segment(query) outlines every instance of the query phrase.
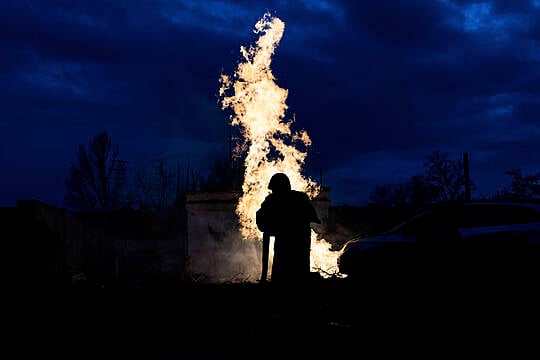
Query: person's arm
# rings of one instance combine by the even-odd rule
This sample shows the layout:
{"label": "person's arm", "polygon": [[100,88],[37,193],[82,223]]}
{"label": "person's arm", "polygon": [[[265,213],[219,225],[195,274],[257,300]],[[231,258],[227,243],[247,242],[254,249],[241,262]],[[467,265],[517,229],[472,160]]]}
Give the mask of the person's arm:
{"label": "person's arm", "polygon": [[262,266],[261,277],[260,281],[262,282],[266,282],[267,278],[268,268],[269,248],[270,240],[270,236],[267,232],[263,233],[263,238],[262,259]]}
{"label": "person's arm", "polygon": [[261,232],[264,232],[266,228],[266,215],[265,204],[264,201],[260,208],[256,211],[256,224],[258,228]]}

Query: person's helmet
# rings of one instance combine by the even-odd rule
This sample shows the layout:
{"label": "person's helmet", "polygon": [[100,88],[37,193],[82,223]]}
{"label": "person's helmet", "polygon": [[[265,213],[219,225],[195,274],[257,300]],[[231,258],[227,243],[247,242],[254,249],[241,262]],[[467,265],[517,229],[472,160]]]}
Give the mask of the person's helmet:
{"label": "person's helmet", "polygon": [[274,192],[282,192],[291,190],[291,186],[290,181],[286,174],[282,173],[275,173],[271,178],[269,182],[268,189],[272,190]]}

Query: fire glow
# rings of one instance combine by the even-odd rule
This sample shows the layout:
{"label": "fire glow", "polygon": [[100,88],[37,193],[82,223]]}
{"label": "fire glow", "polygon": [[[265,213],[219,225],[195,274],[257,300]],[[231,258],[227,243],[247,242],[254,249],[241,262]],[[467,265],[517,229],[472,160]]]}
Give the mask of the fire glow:
{"label": "fire glow", "polygon": [[[306,131],[292,132],[291,127],[293,120],[284,120],[287,107],[286,102],[288,91],[278,86],[270,67],[273,54],[283,35],[285,26],[284,22],[266,12],[255,25],[254,33],[260,34],[255,46],[246,47],[241,46],[240,51],[244,61],[239,63],[236,71],[232,76],[222,75],[220,79],[221,87],[219,93],[221,99],[222,109],[232,108],[233,113],[230,117],[231,125],[240,127],[244,142],[236,147],[235,151],[245,153],[245,174],[242,191],[236,210],[239,219],[243,240],[262,240],[262,236],[255,223],[256,211],[269,192],[267,188],[270,177],[277,172],[287,173],[293,189],[306,192],[311,198],[315,197],[321,189],[314,181],[302,175],[302,169],[307,153],[304,149],[311,146],[311,140]],[[318,272],[324,277],[337,273],[337,252],[331,250],[331,244],[322,239],[312,229],[311,236],[311,270]]]}

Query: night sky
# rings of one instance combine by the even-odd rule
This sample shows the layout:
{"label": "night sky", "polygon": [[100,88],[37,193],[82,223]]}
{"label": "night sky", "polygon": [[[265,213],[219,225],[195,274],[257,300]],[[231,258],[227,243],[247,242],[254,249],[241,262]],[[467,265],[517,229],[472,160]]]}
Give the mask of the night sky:
{"label": "night sky", "polygon": [[452,159],[459,159],[464,151],[470,154],[470,174],[477,187],[473,196],[488,196],[511,180],[502,173],[511,168],[521,168],[526,173],[539,171],[540,107],[540,0],[474,1],[451,0],[249,1],[126,1],[58,1],[4,0],[0,2],[0,206],[13,206],[17,200],[31,198],[63,207],[66,180],[79,144],[85,144],[105,129],[120,149],[120,158],[128,161],[131,169],[155,156],[165,156],[181,166],[208,167],[217,155],[227,156],[229,143],[228,113],[221,109],[218,97],[220,75],[233,73],[240,58],[240,45],[251,46],[258,37],[253,32],[254,24],[268,11],[285,22],[285,32],[273,58],[272,68],[278,85],[288,90],[288,118],[295,117],[293,129],[305,129],[313,141],[305,166],[306,174],[319,182],[319,168],[323,170],[323,185],[331,186],[330,198],[333,204],[362,205],[373,186],[406,181],[411,175],[422,172],[424,159],[436,149],[450,153]]}

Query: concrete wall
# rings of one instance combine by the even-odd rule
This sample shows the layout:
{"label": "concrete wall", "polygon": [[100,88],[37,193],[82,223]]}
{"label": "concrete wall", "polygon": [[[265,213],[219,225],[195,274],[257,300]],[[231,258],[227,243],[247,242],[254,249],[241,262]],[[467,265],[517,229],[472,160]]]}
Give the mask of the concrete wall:
{"label": "concrete wall", "polygon": [[170,212],[159,214],[128,210],[108,213],[96,212],[79,213],[75,215],[68,215],[66,209],[57,207],[35,200],[18,200],[16,207],[0,207],[0,223],[2,231],[3,248],[1,254],[2,263],[10,277],[28,283],[54,278],[85,278],[97,281],[106,281],[116,277],[140,277],[148,275],[159,276],[171,272],[183,272],[185,263],[185,219],[181,212]]}
{"label": "concrete wall", "polygon": [[192,192],[187,194],[186,206],[187,214],[187,224],[188,252],[191,263],[191,271],[194,276],[203,275],[211,281],[220,281],[237,276],[250,276],[244,273],[249,270],[244,269],[241,261],[235,263],[236,255],[245,245],[239,234],[238,219],[235,211],[238,200],[241,194],[237,192]]}

